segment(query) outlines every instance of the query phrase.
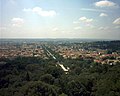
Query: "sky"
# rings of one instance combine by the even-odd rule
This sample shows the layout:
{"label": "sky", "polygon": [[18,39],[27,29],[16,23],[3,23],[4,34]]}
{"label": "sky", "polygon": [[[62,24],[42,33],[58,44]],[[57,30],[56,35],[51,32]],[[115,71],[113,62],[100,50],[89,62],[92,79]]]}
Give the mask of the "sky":
{"label": "sky", "polygon": [[120,40],[120,0],[0,0],[0,38],[80,38],[99,39],[105,39]]}

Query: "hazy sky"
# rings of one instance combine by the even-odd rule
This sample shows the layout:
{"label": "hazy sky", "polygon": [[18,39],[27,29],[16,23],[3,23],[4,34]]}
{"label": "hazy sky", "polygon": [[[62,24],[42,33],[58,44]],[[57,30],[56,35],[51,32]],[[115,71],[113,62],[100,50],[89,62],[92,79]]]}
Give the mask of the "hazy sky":
{"label": "hazy sky", "polygon": [[85,38],[110,39],[119,39],[120,41],[120,0],[0,0],[0,37],[3,38]]}

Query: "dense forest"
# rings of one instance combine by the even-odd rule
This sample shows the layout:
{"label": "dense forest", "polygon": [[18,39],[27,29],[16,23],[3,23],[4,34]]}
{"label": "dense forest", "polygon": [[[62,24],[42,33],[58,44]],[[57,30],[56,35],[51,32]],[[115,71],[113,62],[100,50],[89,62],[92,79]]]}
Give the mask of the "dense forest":
{"label": "dense forest", "polygon": [[56,61],[51,59],[45,60],[39,58],[33,57],[18,57],[12,60],[6,59],[0,61],[6,61],[0,63],[0,96],[120,96],[120,64],[112,65],[93,63],[92,61],[75,59],[77,60],[69,59],[64,60],[60,63],[65,63],[63,64],[70,67],[70,68],[69,72],[65,72],[60,68],[61,67],[56,65]]}

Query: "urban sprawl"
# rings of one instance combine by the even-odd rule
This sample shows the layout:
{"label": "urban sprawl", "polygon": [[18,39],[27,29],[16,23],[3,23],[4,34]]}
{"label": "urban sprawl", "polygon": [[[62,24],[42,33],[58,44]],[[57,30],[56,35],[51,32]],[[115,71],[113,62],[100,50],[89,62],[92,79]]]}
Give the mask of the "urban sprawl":
{"label": "urban sprawl", "polygon": [[[87,43],[87,42],[74,43],[56,42],[28,42],[30,43],[24,42],[20,43],[8,42],[2,42],[0,46],[0,58],[6,58],[13,59],[17,57],[38,57],[44,59],[48,59],[52,56],[51,55],[50,56],[51,52],[53,56],[57,56],[55,54],[59,55],[60,56],[64,59],[72,59],[89,60],[93,60],[93,62],[104,64],[108,64],[113,65],[119,62],[120,62],[120,54],[119,50],[116,50],[114,51],[104,48],[99,47],[102,46],[104,47],[108,45],[106,44],[102,44],[102,45],[98,43],[91,42]],[[53,58],[56,59],[56,57]],[[49,53],[50,51],[50,54]]]}

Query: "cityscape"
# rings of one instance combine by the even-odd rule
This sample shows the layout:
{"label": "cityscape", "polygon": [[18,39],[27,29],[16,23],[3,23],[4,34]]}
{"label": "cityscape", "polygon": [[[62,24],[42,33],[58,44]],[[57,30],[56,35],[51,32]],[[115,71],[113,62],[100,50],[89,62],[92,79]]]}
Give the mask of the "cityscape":
{"label": "cityscape", "polygon": [[[61,58],[66,59],[84,59],[93,60],[95,62],[103,64],[115,64],[119,62],[120,62],[120,55],[119,50],[113,51],[113,52],[110,50],[106,48],[100,48],[98,47],[102,45],[98,43],[95,43],[97,44],[91,42],[87,42],[73,43],[66,43],[61,41],[51,42],[44,41],[38,42],[28,42],[30,43],[24,42],[11,42],[7,41],[9,42],[2,42],[0,48],[1,51],[0,58],[8,58],[25,57],[38,57],[44,59],[48,59],[52,57],[50,56],[55,57],[52,59],[56,59],[55,54],[58,54]],[[103,46],[103,47],[107,46],[107,44],[101,46]],[[117,46],[118,48],[119,46],[119,41]]]}

